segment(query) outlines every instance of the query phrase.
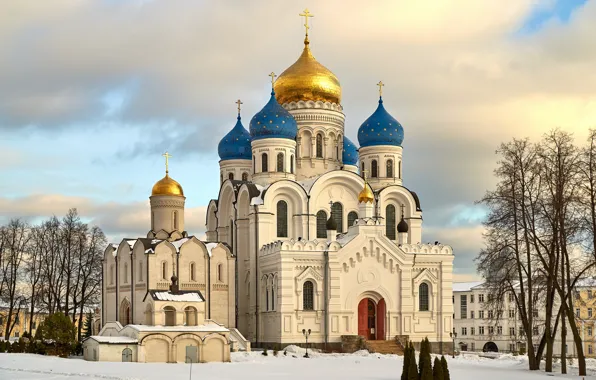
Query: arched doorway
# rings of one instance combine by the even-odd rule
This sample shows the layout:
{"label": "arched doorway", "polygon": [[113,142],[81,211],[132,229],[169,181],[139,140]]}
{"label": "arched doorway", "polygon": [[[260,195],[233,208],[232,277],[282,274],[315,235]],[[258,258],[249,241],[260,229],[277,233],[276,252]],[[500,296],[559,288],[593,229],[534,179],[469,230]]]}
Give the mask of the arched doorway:
{"label": "arched doorway", "polygon": [[377,303],[373,300],[369,298],[363,298],[358,305],[358,335],[362,336],[369,340],[381,340],[385,339],[385,319],[386,307],[384,299],[382,299]]}
{"label": "arched doorway", "polygon": [[483,350],[483,352],[498,352],[498,346],[493,342],[488,342],[484,345]]}
{"label": "arched doorway", "polygon": [[132,362],[132,350],[129,348],[125,348],[122,352],[122,362]]}
{"label": "arched doorway", "polygon": [[130,304],[128,300],[129,299],[124,299],[121,304],[120,309],[119,322],[124,325],[126,325],[131,324],[130,315],[131,317],[130,308]]}

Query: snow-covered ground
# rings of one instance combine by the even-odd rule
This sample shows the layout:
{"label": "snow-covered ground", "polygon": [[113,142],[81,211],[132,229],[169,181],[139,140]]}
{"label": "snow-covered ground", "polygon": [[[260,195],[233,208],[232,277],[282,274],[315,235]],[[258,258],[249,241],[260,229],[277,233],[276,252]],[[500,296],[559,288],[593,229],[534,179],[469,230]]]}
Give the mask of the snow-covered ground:
{"label": "snow-covered ground", "polygon": [[[319,379],[332,380],[337,379],[348,380],[355,379],[391,380],[399,379],[402,367],[402,356],[370,354],[364,351],[349,355],[339,354],[312,354],[310,359],[303,358],[299,348],[285,357],[281,351],[278,357],[274,357],[270,351],[266,358],[260,352],[244,353],[233,353],[232,363],[193,364],[191,378],[204,380],[215,379],[257,379],[261,380],[276,379],[288,380]],[[130,380],[145,379],[166,380],[189,379],[190,364],[180,364],[87,362],[81,359],[66,359],[26,354],[0,354],[0,380],[45,380],[49,379],[64,380],[88,380],[97,379]],[[448,358],[452,380],[478,379],[483,380],[517,380],[554,378],[579,379],[576,367],[572,366],[570,375],[564,376],[555,373],[548,375],[541,371],[528,372],[525,358],[506,355],[496,359],[480,358],[471,354],[453,359]],[[589,360],[588,366],[592,368],[590,374],[586,379],[596,379],[596,360]]]}

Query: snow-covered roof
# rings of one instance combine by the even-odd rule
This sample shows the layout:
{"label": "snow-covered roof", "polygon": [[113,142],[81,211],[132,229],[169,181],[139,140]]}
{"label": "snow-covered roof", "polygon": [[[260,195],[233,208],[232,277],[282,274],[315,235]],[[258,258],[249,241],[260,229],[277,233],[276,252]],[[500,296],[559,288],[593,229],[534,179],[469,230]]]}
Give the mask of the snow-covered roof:
{"label": "snow-covered roof", "polygon": [[174,332],[226,332],[230,331],[225,327],[214,323],[205,324],[194,326],[166,326],[158,325],[154,326],[146,325],[127,325],[127,326],[137,331],[142,332],[155,332],[159,331]]}
{"label": "snow-covered roof", "polygon": [[578,279],[575,285],[577,287],[596,287],[596,278],[592,277],[588,277],[584,278]]}
{"label": "snow-covered roof", "polygon": [[298,184],[303,187],[306,191],[308,194],[316,181],[320,176],[316,176],[309,179],[303,181],[299,181]]}
{"label": "snow-covered roof", "polygon": [[119,344],[134,344],[138,343],[138,340],[136,339],[123,336],[92,336],[88,339],[92,339],[100,343]]}
{"label": "snow-covered roof", "polygon": [[267,185],[266,187],[256,184],[253,185],[257,188],[258,192],[259,190],[259,195],[256,196],[251,199],[250,205],[261,205],[263,204],[263,200],[262,197],[263,193],[268,187]]}
{"label": "snow-covered roof", "polygon": [[475,287],[483,284],[483,282],[481,281],[476,281],[474,282],[454,282],[452,286],[453,286],[453,292],[461,292],[470,291]]}
{"label": "snow-covered roof", "polygon": [[196,291],[186,292],[185,291],[177,293],[173,293],[169,291],[150,291],[151,294],[154,300],[162,301],[185,302],[204,302],[204,300],[200,293]]}
{"label": "snow-covered roof", "polygon": [[209,256],[212,256],[212,252],[213,248],[214,248],[220,243],[216,243],[212,242],[211,243],[207,243],[206,246]]}

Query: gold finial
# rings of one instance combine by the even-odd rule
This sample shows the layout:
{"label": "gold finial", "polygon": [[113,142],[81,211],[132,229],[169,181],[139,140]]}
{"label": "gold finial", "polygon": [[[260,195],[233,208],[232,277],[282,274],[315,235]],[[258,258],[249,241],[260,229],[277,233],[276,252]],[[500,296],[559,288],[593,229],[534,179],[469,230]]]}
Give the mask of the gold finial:
{"label": "gold finial", "polygon": [[275,82],[275,78],[278,76],[273,72],[272,71],[269,75],[271,78],[271,80],[272,88]]}
{"label": "gold finial", "polygon": [[235,103],[237,104],[238,114],[239,115],[240,115],[241,107],[242,103],[243,104],[239,98]]}
{"label": "gold finial", "polygon": [[381,81],[379,81],[377,85],[379,88],[379,96],[382,97],[382,88],[385,84]]}
{"label": "gold finial", "polygon": [[367,170],[363,170],[364,185],[362,191],[359,193],[358,198],[358,202],[361,203],[371,203],[371,205],[374,201],[374,195],[370,189],[367,183],[366,175],[368,172]]}
{"label": "gold finial", "polygon": [[308,38],[308,31],[310,27],[308,25],[308,18],[314,17],[315,16],[311,14],[308,9],[305,9],[303,12],[298,15],[305,18],[305,22],[304,26],[306,31],[305,36],[305,44],[307,44],[309,43]]}
{"label": "gold finial", "polygon": [[169,170],[168,165],[169,167],[169,158],[173,157],[167,151],[161,156],[165,157],[166,172],[166,176],[168,174]]}

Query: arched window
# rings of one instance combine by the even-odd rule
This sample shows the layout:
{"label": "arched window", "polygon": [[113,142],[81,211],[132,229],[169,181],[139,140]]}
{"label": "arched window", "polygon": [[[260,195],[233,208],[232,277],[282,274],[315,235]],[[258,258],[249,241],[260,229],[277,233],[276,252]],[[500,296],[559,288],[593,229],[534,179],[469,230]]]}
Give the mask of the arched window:
{"label": "arched window", "polygon": [[285,171],[284,164],[284,154],[282,153],[278,153],[277,156],[277,172],[283,172]]}
{"label": "arched window", "polygon": [[290,162],[290,173],[293,174],[294,174],[294,155],[291,155]]}
{"label": "arched window", "polygon": [[114,284],[114,265],[111,265],[110,268],[110,284]]}
{"label": "arched window", "polygon": [[271,310],[275,310],[275,277],[272,281],[271,288]]}
{"label": "arched window", "polygon": [[190,263],[189,269],[190,267],[190,271],[189,278],[190,276],[190,281],[196,281],[196,274],[195,267],[195,263],[193,262],[194,263]]}
{"label": "arched window", "polygon": [[173,211],[173,225],[175,230],[179,229],[178,228],[178,213],[177,211]]}
{"label": "arched window", "polygon": [[305,281],[303,285],[303,310],[314,310],[314,287],[312,281]]}
{"label": "arched window", "polygon": [[155,227],[154,226],[154,213],[152,210],[151,215],[151,227],[153,231]]}
{"label": "arched window", "polygon": [[261,156],[262,164],[262,172],[268,172],[268,157],[267,153],[263,153]]}
{"label": "arched window", "polygon": [[219,263],[217,266],[217,281],[220,282],[224,282],[223,275],[223,264]]}
{"label": "arched window", "polygon": [[388,178],[392,178],[394,177],[393,170],[393,160],[388,160],[386,163],[386,177]]}
{"label": "arched window", "polygon": [[248,173],[244,172],[243,174],[242,172],[242,181],[248,181]]}
{"label": "arched window", "polygon": [[197,324],[197,310],[195,307],[189,306],[184,309],[185,313],[186,325],[189,326],[196,326]]}
{"label": "arched window", "polygon": [[318,133],[316,137],[316,157],[319,158],[323,158],[323,139],[322,134]]}
{"label": "arched window", "polygon": [[162,278],[163,280],[167,280],[167,266],[166,262],[162,262]]}
{"label": "arched window", "polygon": [[321,210],[317,212],[316,217],[316,232],[317,238],[326,238],[327,236],[326,227],[327,215],[325,211]]}
{"label": "arched window", "polygon": [[378,165],[376,160],[372,160],[371,165],[371,178],[377,178],[378,176]]}
{"label": "arched window", "polygon": [[331,211],[331,215],[332,217],[335,221],[337,225],[337,232],[339,233],[343,232],[343,207],[341,203],[337,202],[336,202],[332,204]]}
{"label": "arched window", "polygon": [[287,204],[284,200],[277,202],[277,237],[288,237],[288,215]]}
{"label": "arched window", "polygon": [[175,308],[170,306],[165,306],[167,307],[164,307],[165,326],[175,326],[176,324],[176,312]]}
{"label": "arched window", "polygon": [[361,164],[361,170],[360,174],[362,178],[363,177],[364,179],[365,173],[365,164],[363,161]]}
{"label": "arched window", "polygon": [[398,166],[398,178],[401,178],[402,176],[402,163],[403,162],[399,161]]}
{"label": "arched window", "polygon": [[228,175],[228,179],[230,180],[234,180],[234,173],[229,173]]}
{"label": "arched window", "polygon": [[124,282],[125,284],[128,283],[128,267],[127,263],[124,263],[123,269],[124,273]]}
{"label": "arched window", "polygon": [[253,156],[253,173],[256,173],[256,158],[257,157]]}
{"label": "arched window", "polygon": [[351,211],[348,215],[348,227],[353,226],[355,222],[358,218],[358,214],[354,211]]}
{"label": "arched window", "polygon": [[266,291],[266,311],[269,311],[269,289],[267,286]]}
{"label": "arched window", "polygon": [[394,205],[390,204],[386,207],[386,213],[385,217],[386,219],[386,235],[388,239],[395,240],[396,238],[396,209]]}
{"label": "arched window", "polygon": [[421,283],[419,286],[419,311],[429,311],[429,287],[427,283]]}
{"label": "arched window", "polygon": [[335,156],[334,158],[338,160],[339,160],[339,146],[337,143],[335,146]]}
{"label": "arched window", "polygon": [[141,260],[139,263],[138,273],[139,281],[142,282],[143,280],[143,263]]}

